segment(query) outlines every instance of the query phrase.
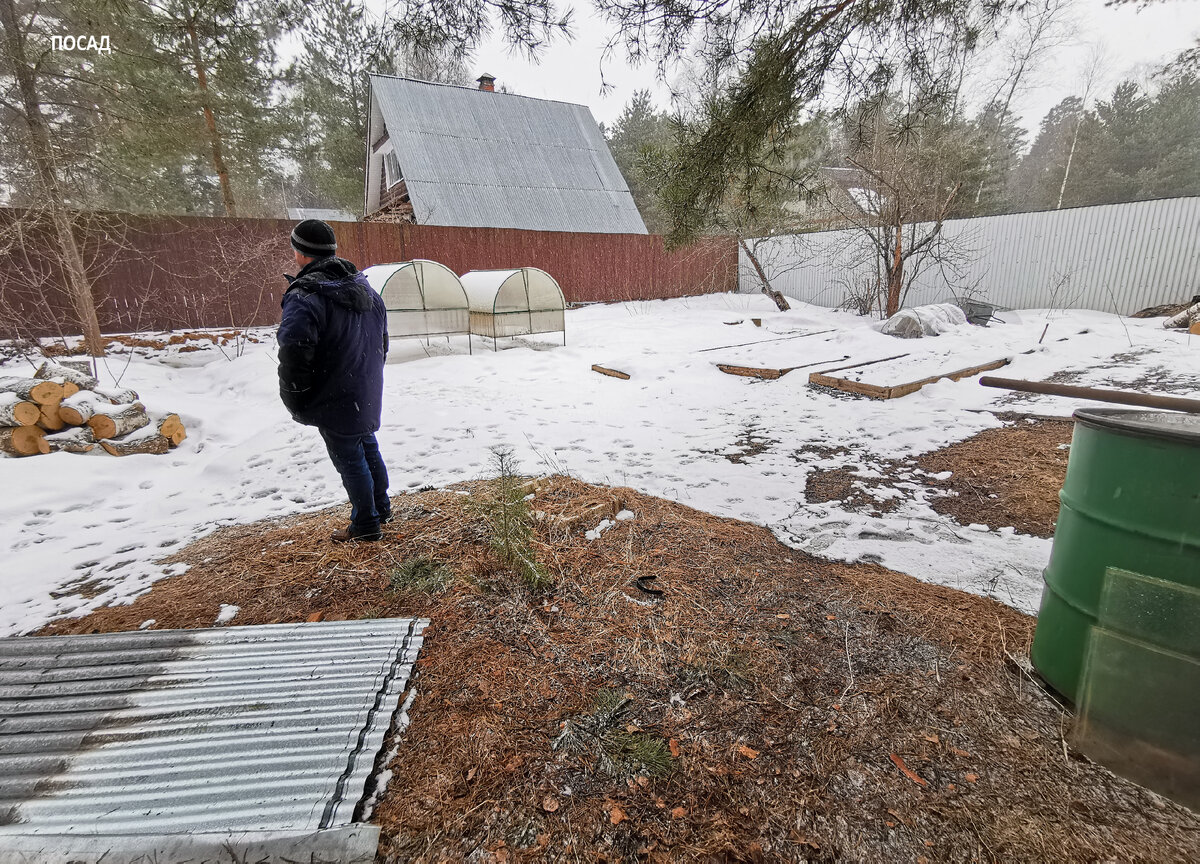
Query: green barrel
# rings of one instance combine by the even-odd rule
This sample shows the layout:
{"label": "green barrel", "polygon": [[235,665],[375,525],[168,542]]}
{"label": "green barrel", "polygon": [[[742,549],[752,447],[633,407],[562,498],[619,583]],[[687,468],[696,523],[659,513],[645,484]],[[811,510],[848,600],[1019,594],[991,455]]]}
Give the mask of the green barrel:
{"label": "green barrel", "polygon": [[[1107,570],[1114,568],[1200,589],[1200,416],[1163,412],[1087,408],[1076,412],[1074,434],[1051,556],[1044,574],[1045,585],[1030,659],[1046,681],[1070,700],[1077,701],[1080,675],[1091,629],[1095,624]],[[1164,632],[1172,622],[1162,621]]]}

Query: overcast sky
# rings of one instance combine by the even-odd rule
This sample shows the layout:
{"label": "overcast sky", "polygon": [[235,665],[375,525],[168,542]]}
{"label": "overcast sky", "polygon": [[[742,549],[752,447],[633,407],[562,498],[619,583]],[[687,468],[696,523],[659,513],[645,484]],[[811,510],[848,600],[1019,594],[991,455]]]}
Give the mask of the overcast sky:
{"label": "overcast sky", "polygon": [[[1020,98],[1015,107],[1033,133],[1047,110],[1074,90],[1092,45],[1102,45],[1107,55],[1109,86],[1124,77],[1137,77],[1194,43],[1200,35],[1200,0],[1167,0],[1139,11],[1133,3],[1115,9],[1105,6],[1103,0],[1077,0],[1072,13],[1077,21],[1074,43],[1057,50],[1040,75],[1045,84]],[[601,94],[601,55],[610,31],[584,6],[576,11],[575,40],[552,45],[535,64],[509,52],[499,39],[493,38],[478,53],[473,64],[475,73],[487,72],[519,94],[589,105],[596,120],[611,125],[635,90],[650,87],[659,108],[668,108],[670,88],[656,79],[654,67],[630,68],[620,50],[604,64],[604,77],[613,87]]]}

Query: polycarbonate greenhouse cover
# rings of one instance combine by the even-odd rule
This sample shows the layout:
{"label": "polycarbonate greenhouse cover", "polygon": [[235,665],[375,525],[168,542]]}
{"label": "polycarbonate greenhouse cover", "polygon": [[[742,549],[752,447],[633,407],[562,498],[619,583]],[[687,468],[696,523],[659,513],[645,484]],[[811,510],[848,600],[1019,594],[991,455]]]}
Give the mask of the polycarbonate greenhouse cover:
{"label": "polycarbonate greenhouse cover", "polygon": [[471,312],[500,314],[527,311],[559,311],[565,308],[564,296],[557,282],[546,272],[536,268],[527,267],[510,270],[482,270],[470,271],[460,278],[467,295]]}
{"label": "polycarbonate greenhouse cover", "polygon": [[116,849],[117,841],[170,858],[189,848],[253,838],[325,838],[325,844],[365,833],[348,830],[370,804],[377,758],[411,674],[427,621],[418,619],[376,620],[0,639],[0,861],[13,848],[41,853],[30,860],[54,860],[48,849]]}
{"label": "polycarbonate greenhouse cover", "polygon": [[467,296],[458,277],[452,270],[437,262],[421,259],[408,262],[372,266],[363,271],[373,289],[380,293],[388,311],[449,310],[468,308]]}

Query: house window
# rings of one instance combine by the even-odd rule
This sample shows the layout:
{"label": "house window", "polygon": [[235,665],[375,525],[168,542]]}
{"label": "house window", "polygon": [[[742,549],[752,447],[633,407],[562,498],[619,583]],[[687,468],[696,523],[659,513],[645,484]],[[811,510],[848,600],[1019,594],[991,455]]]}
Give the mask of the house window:
{"label": "house window", "polygon": [[390,151],[383,155],[383,163],[385,171],[386,185],[388,189],[400,182],[403,178],[399,162],[394,151]]}

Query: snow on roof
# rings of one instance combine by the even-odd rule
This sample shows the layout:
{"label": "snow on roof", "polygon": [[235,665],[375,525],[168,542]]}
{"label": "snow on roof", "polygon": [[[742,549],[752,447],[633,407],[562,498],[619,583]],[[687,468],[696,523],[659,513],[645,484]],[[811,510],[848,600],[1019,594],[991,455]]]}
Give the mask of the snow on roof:
{"label": "snow on roof", "polygon": [[581,105],[390,76],[370,75],[372,92],[398,159],[418,224],[602,233],[648,233],[625,182],[589,109]]}
{"label": "snow on roof", "polygon": [[468,299],[472,313],[500,314],[517,311],[559,311],[565,309],[565,300],[560,287],[550,275],[537,268],[520,268],[514,269],[480,270],[468,272],[460,278]]}
{"label": "snow on roof", "polygon": [[352,222],[357,221],[357,217],[347,211],[331,208],[288,208],[287,212],[290,219],[302,220],[307,219],[317,219],[328,222],[335,221],[343,221]]}

